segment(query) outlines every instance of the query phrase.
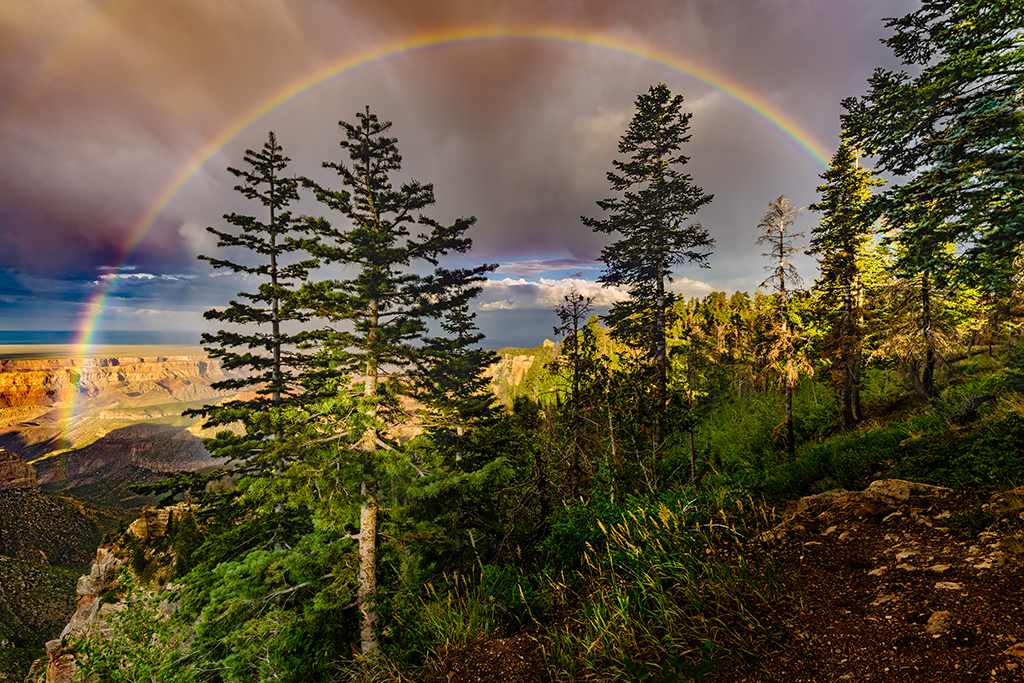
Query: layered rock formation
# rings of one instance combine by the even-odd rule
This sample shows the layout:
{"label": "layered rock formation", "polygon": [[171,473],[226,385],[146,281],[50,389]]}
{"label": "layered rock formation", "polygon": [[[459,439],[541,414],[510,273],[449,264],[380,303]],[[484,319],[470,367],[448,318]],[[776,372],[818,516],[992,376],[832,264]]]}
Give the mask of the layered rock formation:
{"label": "layered rock formation", "polygon": [[38,489],[38,483],[35,469],[30,465],[26,463],[16,454],[0,449],[0,491],[15,489]]}
{"label": "layered rock formation", "polygon": [[[33,466],[41,489],[64,492],[96,503],[135,506],[151,501],[124,493],[126,486],[153,482],[169,471],[194,470],[217,465],[202,446],[203,433],[196,418],[181,418],[182,410],[232,396],[212,389],[211,384],[228,378],[218,362],[199,356],[136,356],[115,358],[28,360],[0,360],[0,447],[16,453]],[[10,460],[8,478],[26,486],[34,476],[24,469],[14,476],[15,461]],[[0,460],[0,483],[5,479]]]}

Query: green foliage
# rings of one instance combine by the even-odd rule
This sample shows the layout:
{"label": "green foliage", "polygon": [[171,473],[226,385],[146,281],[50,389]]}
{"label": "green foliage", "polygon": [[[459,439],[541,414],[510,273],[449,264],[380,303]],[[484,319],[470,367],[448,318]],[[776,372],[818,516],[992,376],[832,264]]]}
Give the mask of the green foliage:
{"label": "green foliage", "polygon": [[887,21],[894,34],[883,41],[913,74],[877,69],[869,81],[870,92],[861,98],[844,100],[843,127],[850,132],[852,143],[877,157],[880,168],[909,179],[887,191],[882,206],[891,225],[899,229],[909,254],[919,266],[938,271],[935,260],[944,255],[939,246],[953,242],[965,247],[957,256],[967,273],[995,286],[1024,237],[1024,198],[1018,190],[1024,183],[1021,143],[1024,138],[1024,111],[1019,94],[1024,86],[1023,9],[1017,0],[982,2],[962,0],[924,0],[916,11]]}
{"label": "green foliage", "polygon": [[600,208],[611,215],[604,219],[582,218],[584,224],[597,232],[618,233],[622,238],[603,249],[600,258],[607,268],[598,279],[603,284],[628,287],[629,300],[614,304],[607,317],[614,337],[641,351],[652,369],[652,376],[657,391],[653,419],[653,449],[660,455],[664,446],[664,434],[660,421],[668,399],[668,361],[667,334],[675,297],[666,287],[672,280],[672,267],[686,262],[705,267],[714,241],[699,223],[684,224],[713,198],[693,183],[690,175],[681,171],[689,159],[679,151],[688,138],[690,114],[681,113],[683,96],[673,96],[667,86],[659,84],[637,98],[635,114],[619,143],[619,153],[631,155],[627,161],[613,160],[613,170],[607,174],[612,190],[622,195],[598,201]]}
{"label": "green foliage", "polygon": [[597,543],[588,544],[582,556],[582,567],[575,582],[551,581],[558,599],[575,606],[573,629],[549,628],[550,651],[549,662],[557,680],[580,680],[592,675],[620,679],[630,675],[652,680],[686,680],[709,670],[715,659],[763,653],[780,634],[765,630],[766,617],[784,606],[792,590],[777,569],[769,547],[756,540],[757,532],[773,522],[767,512],[739,504],[716,517],[678,499],[624,506],[619,522],[607,525],[597,520],[601,536]]}
{"label": "green foliage", "polygon": [[437,584],[426,582],[407,592],[400,593],[387,602],[381,612],[381,620],[385,624],[383,650],[388,656],[405,667],[417,667],[436,659],[448,650],[498,633],[500,624],[495,600],[489,597],[479,582],[472,583],[445,575]]}
{"label": "green foliage", "polygon": [[[250,467],[273,467],[284,453],[268,446],[267,440],[280,440],[290,428],[285,422],[282,405],[295,403],[305,390],[300,378],[307,359],[295,346],[305,339],[305,333],[291,334],[282,329],[282,323],[308,321],[296,298],[297,289],[316,265],[315,259],[297,260],[293,255],[302,249],[296,237],[307,230],[287,209],[298,197],[296,180],[283,174],[290,160],[283,155],[273,131],[260,151],[247,150],[244,158],[249,170],[227,169],[244,182],[234,189],[250,200],[256,200],[267,210],[267,221],[234,213],[223,216],[227,222],[238,229],[237,234],[208,227],[208,231],[218,237],[218,248],[243,250],[243,263],[199,255],[215,268],[242,274],[258,283],[257,291],[238,294],[242,301],[232,301],[227,307],[208,310],[203,317],[238,327],[201,335],[210,357],[219,359],[224,370],[244,371],[239,375],[212,384],[218,390],[253,390],[257,396],[246,400],[233,400],[186,411],[186,415],[203,415],[206,428],[222,428],[215,438],[206,442],[207,449],[218,456],[251,463]],[[193,489],[201,490],[203,481],[197,481]],[[259,326],[269,326],[269,331],[259,331]],[[172,483],[174,490],[182,488]]]}
{"label": "green foliage", "polygon": [[67,650],[75,655],[79,671],[99,683],[131,682],[194,683],[204,679],[192,663],[187,625],[177,620],[164,618],[160,610],[160,603],[172,596],[151,592],[142,588],[133,576],[122,573],[119,578],[122,600],[119,608],[110,618],[111,631],[108,638],[94,630],[70,644]]}

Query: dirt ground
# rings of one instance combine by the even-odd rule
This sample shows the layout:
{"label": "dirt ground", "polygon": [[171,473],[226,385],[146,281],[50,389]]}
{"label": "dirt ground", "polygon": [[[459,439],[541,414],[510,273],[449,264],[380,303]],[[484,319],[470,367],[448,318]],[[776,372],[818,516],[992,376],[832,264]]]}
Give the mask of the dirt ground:
{"label": "dirt ground", "polygon": [[[902,683],[1024,681],[1024,559],[1021,531],[1024,527],[1024,487],[992,498],[890,480],[876,483],[864,493],[833,492],[793,503],[791,520],[773,534],[781,567],[794,578],[796,600],[775,616],[786,635],[776,653],[755,661],[726,662],[704,680],[716,683],[868,681]],[[526,633],[474,643],[451,653],[432,669],[425,683],[520,683],[551,680],[544,666],[541,647],[533,635]]]}

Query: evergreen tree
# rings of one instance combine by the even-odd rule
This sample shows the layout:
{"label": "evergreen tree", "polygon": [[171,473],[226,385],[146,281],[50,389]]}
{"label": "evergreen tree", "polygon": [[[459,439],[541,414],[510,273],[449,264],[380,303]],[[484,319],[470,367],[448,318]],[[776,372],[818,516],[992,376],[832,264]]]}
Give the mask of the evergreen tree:
{"label": "evergreen tree", "polygon": [[584,376],[592,362],[590,355],[584,349],[585,322],[591,309],[592,298],[583,296],[573,287],[570,293],[564,297],[564,303],[556,305],[555,311],[562,324],[553,328],[554,335],[564,335],[559,358],[555,362],[555,371],[563,365],[567,365],[571,373],[569,401],[572,427],[572,441],[570,447],[570,495],[573,501],[580,499],[580,465],[582,449],[583,405],[582,384]]}
{"label": "evergreen tree", "polygon": [[792,254],[800,249],[792,243],[804,234],[789,231],[800,209],[793,207],[783,195],[769,204],[769,209],[757,227],[764,232],[758,240],[759,245],[768,244],[771,250],[763,255],[770,259],[772,264],[764,268],[770,275],[760,286],[772,285],[777,294],[776,323],[772,340],[767,347],[765,355],[768,365],[779,377],[784,390],[784,404],[787,453],[792,457],[795,453],[795,441],[793,425],[793,393],[800,374],[812,374],[812,368],[802,354],[798,354],[796,347],[797,335],[790,325],[789,298],[801,285],[802,281],[791,260]]}
{"label": "evergreen tree", "polygon": [[607,318],[616,337],[643,346],[651,363],[657,393],[654,437],[656,454],[660,454],[665,443],[660,416],[666,408],[668,366],[666,337],[674,296],[667,288],[673,266],[686,262],[705,267],[714,241],[699,223],[687,221],[712,199],[680,169],[689,161],[679,150],[690,138],[688,131],[691,114],[681,112],[683,96],[673,96],[667,86],[661,84],[636,98],[636,112],[619,144],[619,153],[631,156],[626,161],[612,160],[614,170],[606,174],[613,190],[622,196],[598,201],[599,208],[611,214],[605,219],[582,218],[584,224],[599,232],[619,234],[622,238],[603,249],[600,259],[607,267],[598,280],[608,286],[627,286],[630,297],[628,301],[615,304]]}
{"label": "evergreen tree", "polygon": [[[956,260],[958,252],[966,273],[983,279],[987,287],[994,286],[1014,257],[1016,248],[1024,239],[1024,114],[1024,10],[1019,0],[923,0],[919,9],[903,17],[886,20],[895,33],[883,41],[915,75],[878,69],[869,80],[869,94],[844,100],[843,124],[853,144],[878,158],[878,167],[908,179],[885,192],[883,206],[888,222],[904,242],[910,268],[920,273],[947,269],[940,261]],[[952,252],[942,246],[955,243],[963,248]]]}
{"label": "evergreen tree", "polygon": [[[341,228],[322,218],[309,221],[318,236],[305,242],[306,248],[324,263],[342,266],[353,275],[346,280],[327,280],[307,285],[303,293],[308,309],[335,325],[324,332],[323,341],[329,352],[329,373],[361,378],[364,409],[354,447],[364,470],[361,485],[362,503],[358,536],[360,557],[358,603],[362,618],[360,631],[363,655],[376,652],[375,612],[378,491],[378,474],[399,451],[396,443],[388,438],[387,427],[402,423],[406,416],[396,396],[410,391],[409,376],[420,353],[415,343],[423,337],[428,319],[464,305],[475,292],[469,285],[493,266],[464,271],[440,271],[431,278],[414,272],[425,263],[436,266],[439,258],[449,252],[466,253],[472,242],[464,234],[476,220],[463,217],[447,227],[419,212],[435,203],[432,185],[411,181],[395,188],[390,177],[402,169],[396,139],[387,136],[391,122],[381,122],[368,109],[357,114],[357,123],[340,122],[346,137],[340,144],[350,162],[324,162],[324,167],[335,170],[341,179],[344,190],[329,190],[308,179],[303,183],[313,189],[318,200],[347,219],[348,225]],[[411,237],[411,229],[416,223],[428,232]]]}
{"label": "evergreen tree", "polygon": [[429,439],[422,468],[413,485],[414,514],[443,529],[442,539],[429,545],[443,548],[441,553],[434,552],[441,564],[439,569],[453,572],[457,587],[468,569],[468,556],[471,551],[478,565],[483,562],[481,545],[494,548],[500,535],[495,488],[506,472],[499,431],[496,426],[500,419],[486,370],[498,360],[498,354],[477,346],[483,338],[475,323],[476,314],[470,312],[468,302],[447,309],[440,323],[442,334],[425,340],[419,357],[415,397],[424,404],[422,425]]}
{"label": "evergreen tree", "polygon": [[223,218],[239,230],[231,233],[210,227],[206,229],[218,237],[218,248],[240,248],[261,260],[256,263],[238,263],[222,258],[199,255],[214,267],[254,277],[260,284],[255,292],[243,292],[225,308],[211,309],[203,317],[244,328],[201,335],[209,357],[221,360],[223,369],[245,373],[213,384],[214,389],[236,391],[252,388],[256,396],[245,400],[237,399],[186,412],[206,417],[205,427],[228,427],[240,424],[243,430],[223,430],[205,444],[213,455],[247,462],[242,471],[279,466],[285,446],[281,441],[287,428],[284,407],[298,402],[303,393],[302,378],[307,358],[295,346],[305,338],[302,332],[286,332],[285,324],[306,321],[307,317],[297,305],[295,294],[317,262],[311,259],[296,260],[293,255],[302,252],[299,238],[306,229],[287,208],[298,199],[297,180],[282,175],[289,162],[272,131],[261,151],[246,150],[244,158],[250,169],[227,169],[244,182],[234,188],[249,200],[258,200],[268,212],[265,222],[253,216],[230,213]]}
{"label": "evergreen tree", "polygon": [[813,229],[810,248],[806,253],[818,256],[820,275],[814,286],[820,299],[830,311],[829,318],[833,321],[831,333],[826,342],[833,376],[839,391],[844,428],[849,429],[860,420],[860,404],[859,395],[863,331],[860,321],[863,316],[860,292],[860,257],[872,232],[872,223],[865,210],[873,189],[882,183],[874,179],[875,173],[858,165],[856,152],[850,144],[844,141],[837,150],[828,169],[820,177],[826,182],[816,188],[822,200],[810,206],[811,210],[823,214],[819,225]]}

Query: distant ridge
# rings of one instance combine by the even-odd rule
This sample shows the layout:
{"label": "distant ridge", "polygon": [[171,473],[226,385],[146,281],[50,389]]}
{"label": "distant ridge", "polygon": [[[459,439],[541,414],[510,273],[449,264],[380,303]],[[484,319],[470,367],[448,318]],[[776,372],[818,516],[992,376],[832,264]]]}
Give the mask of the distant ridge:
{"label": "distant ridge", "polygon": [[[100,330],[92,338],[91,343],[98,346],[109,345],[141,345],[198,346],[200,335],[199,331],[166,330],[162,331],[144,330]],[[0,346],[7,345],[73,345],[78,341],[79,333],[74,330],[0,330]]]}

